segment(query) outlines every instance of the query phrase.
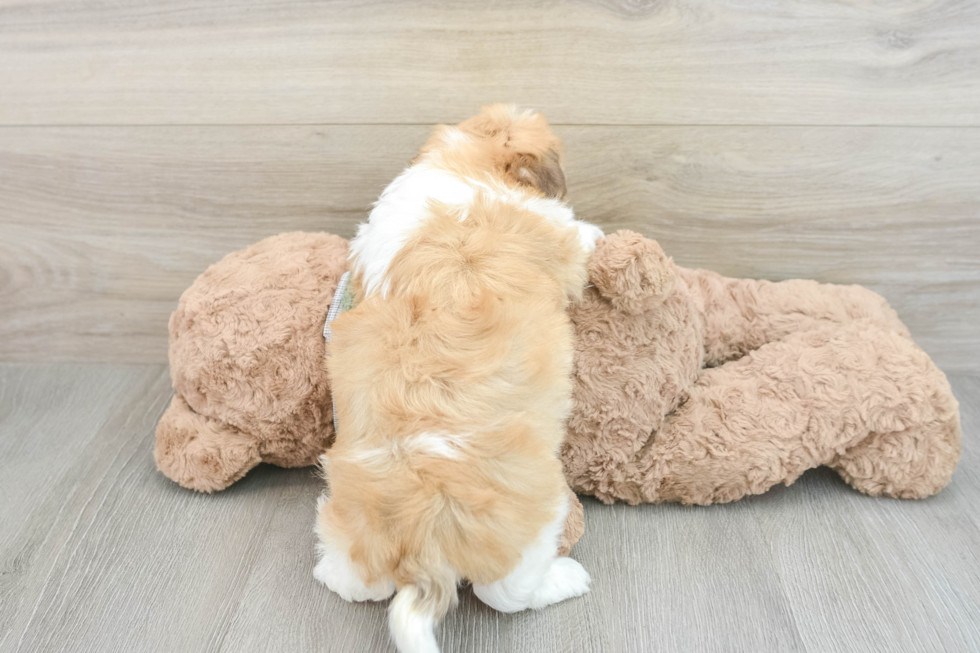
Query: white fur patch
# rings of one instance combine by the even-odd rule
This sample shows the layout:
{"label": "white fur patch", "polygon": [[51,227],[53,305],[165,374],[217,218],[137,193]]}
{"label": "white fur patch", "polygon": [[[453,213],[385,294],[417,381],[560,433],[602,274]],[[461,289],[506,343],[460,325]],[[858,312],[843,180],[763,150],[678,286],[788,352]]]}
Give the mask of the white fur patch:
{"label": "white fur patch", "polygon": [[463,450],[467,444],[468,437],[464,434],[448,434],[424,432],[401,441],[401,446],[410,453],[420,453],[426,455],[456,459],[461,459]]}
{"label": "white fur patch", "polygon": [[584,250],[590,254],[595,251],[597,241],[605,235],[600,227],[584,221],[576,221],[579,234],[580,242]]}
{"label": "white fur patch", "polygon": [[480,600],[499,611],[507,613],[520,611],[529,608],[538,609],[588,592],[591,580],[588,574],[577,561],[570,558],[556,558],[559,539],[563,530],[569,508],[567,496],[561,503],[557,517],[544,528],[537,540],[523,551],[522,558],[515,569],[504,578],[488,585],[473,584],[474,593]]}
{"label": "white fur patch", "polygon": [[472,141],[472,138],[461,130],[457,128],[448,128],[443,133],[443,140],[447,145],[454,146],[468,143]]}
{"label": "white fur patch", "polygon": [[403,653],[439,653],[439,648],[434,635],[434,615],[424,613],[418,610],[416,606],[420,594],[415,586],[407,585],[400,590],[391,605],[389,613],[389,623],[390,631],[399,651]]}
{"label": "white fur patch", "polygon": [[346,456],[347,461],[355,463],[378,466],[385,465],[410,455],[418,455],[447,458],[457,460],[461,460],[469,437],[465,434],[452,434],[424,432],[413,436],[391,440],[386,446],[356,450]]}
{"label": "white fur patch", "polygon": [[366,295],[381,291],[382,295],[387,295],[389,284],[385,278],[391,262],[411,235],[429,215],[429,208],[432,201],[461,206],[469,205],[473,198],[475,189],[457,176],[422,163],[407,169],[386,188],[370,213],[368,222],[359,226],[357,234],[351,242],[351,255],[363,276]]}
{"label": "white fur patch", "polygon": [[[322,531],[319,523],[315,531],[319,537],[317,548],[319,560],[314,570],[314,577],[347,601],[380,601],[388,599],[395,593],[395,585],[391,578],[369,586],[364,583],[356,567],[348,554],[346,546],[334,533]],[[318,509],[322,506],[327,497],[323,496],[318,500]]]}

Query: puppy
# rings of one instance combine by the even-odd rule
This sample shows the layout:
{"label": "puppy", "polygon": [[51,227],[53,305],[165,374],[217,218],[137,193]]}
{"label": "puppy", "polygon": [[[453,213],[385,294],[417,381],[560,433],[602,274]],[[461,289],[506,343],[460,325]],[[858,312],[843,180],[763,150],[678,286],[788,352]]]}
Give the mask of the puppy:
{"label": "puppy", "polygon": [[546,606],[587,592],[591,578],[576,560],[555,557],[568,508],[566,487],[557,455],[571,403],[572,329],[564,311],[570,299],[578,297],[586,281],[586,261],[602,231],[577,219],[563,202],[565,182],[559,159],[560,144],[540,114],[496,104],[456,127],[438,127],[412,165],[388,186],[351,243],[352,281],[356,307],[335,319],[328,363],[339,427],[335,443],[322,461],[330,492],[320,500],[317,528],[320,558],[314,576],[348,601],[385,600],[398,590],[389,612],[389,627],[400,652],[438,652],[433,625],[457,602],[456,583],[469,579],[479,599],[504,613]]}

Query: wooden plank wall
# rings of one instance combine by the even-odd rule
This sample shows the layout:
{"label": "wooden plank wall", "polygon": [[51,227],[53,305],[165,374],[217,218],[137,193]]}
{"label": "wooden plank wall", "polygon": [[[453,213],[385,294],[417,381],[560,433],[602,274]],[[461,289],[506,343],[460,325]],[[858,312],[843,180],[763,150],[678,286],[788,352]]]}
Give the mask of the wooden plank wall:
{"label": "wooden plank wall", "polygon": [[262,237],[286,230],[327,230],[349,237],[378,193],[416,151],[433,123],[460,121],[490,101],[510,101],[542,109],[566,143],[569,198],[579,214],[609,229],[630,228],[657,238],[681,265],[710,267],[726,274],[777,279],[796,277],[868,285],[891,300],[924,348],[947,370],[980,370],[980,3],[936,1],[878,3],[675,0],[513,1],[490,3],[354,2],[134,0],[0,1],[0,361],[165,362],[166,321],[181,291],[211,262]]}

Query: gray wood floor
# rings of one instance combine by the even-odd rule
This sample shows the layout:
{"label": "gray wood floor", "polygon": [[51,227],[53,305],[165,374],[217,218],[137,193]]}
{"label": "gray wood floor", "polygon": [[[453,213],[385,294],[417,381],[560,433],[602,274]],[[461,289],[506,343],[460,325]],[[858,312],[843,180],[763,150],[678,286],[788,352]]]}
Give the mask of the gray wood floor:
{"label": "gray wood floor", "polygon": [[[384,605],[345,603],[312,579],[314,501],[321,488],[311,469],[285,470],[263,465],[224,493],[208,496],[183,490],[156,472],[152,457],[153,429],[171,394],[166,366],[3,365],[0,375],[0,651],[358,651],[393,651],[387,640]],[[700,508],[673,506],[607,506],[585,499],[587,531],[573,553],[593,575],[593,590],[587,596],[537,612],[505,616],[484,607],[464,588],[459,606],[439,630],[444,651],[516,651],[533,653],[581,651],[980,651],[980,465],[980,376],[955,376],[951,381],[964,410],[964,460],[947,490],[927,501],[907,502],[862,497],[825,469],[810,472],[793,486],[728,505]]]}

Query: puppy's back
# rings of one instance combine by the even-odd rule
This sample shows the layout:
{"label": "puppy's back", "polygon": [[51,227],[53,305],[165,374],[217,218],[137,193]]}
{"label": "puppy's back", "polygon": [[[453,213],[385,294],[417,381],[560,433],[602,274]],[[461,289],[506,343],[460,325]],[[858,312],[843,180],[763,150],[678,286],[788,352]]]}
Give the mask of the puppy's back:
{"label": "puppy's back", "polygon": [[516,415],[532,422],[532,437],[545,438],[556,449],[565,434],[560,423],[570,411],[572,330],[564,310],[569,296],[584,285],[584,263],[585,255],[574,229],[557,225],[526,209],[482,198],[470,207],[465,219],[448,207],[435,207],[433,214],[393,260],[387,278],[389,294],[364,297],[356,274],[353,281],[359,305],[334,321],[329,366],[331,376],[344,382],[335,384],[334,397],[340,424],[338,447],[378,447],[394,439],[429,433],[458,434],[499,429]]}
{"label": "puppy's back", "polygon": [[367,584],[391,577],[400,590],[392,609],[393,631],[407,637],[432,631],[427,619],[439,619],[456,599],[455,584],[460,577],[486,585],[507,576],[545,525],[555,520],[566,490],[556,451],[564,436],[564,420],[570,410],[572,331],[564,311],[569,295],[584,284],[584,253],[576,231],[512,203],[479,196],[462,216],[457,208],[438,206],[392,261],[386,279],[387,297],[378,293],[365,297],[355,273],[358,307],[335,320],[329,363],[333,386],[340,431],[325,463],[333,493],[321,519],[350,545],[350,558],[364,573]]}

